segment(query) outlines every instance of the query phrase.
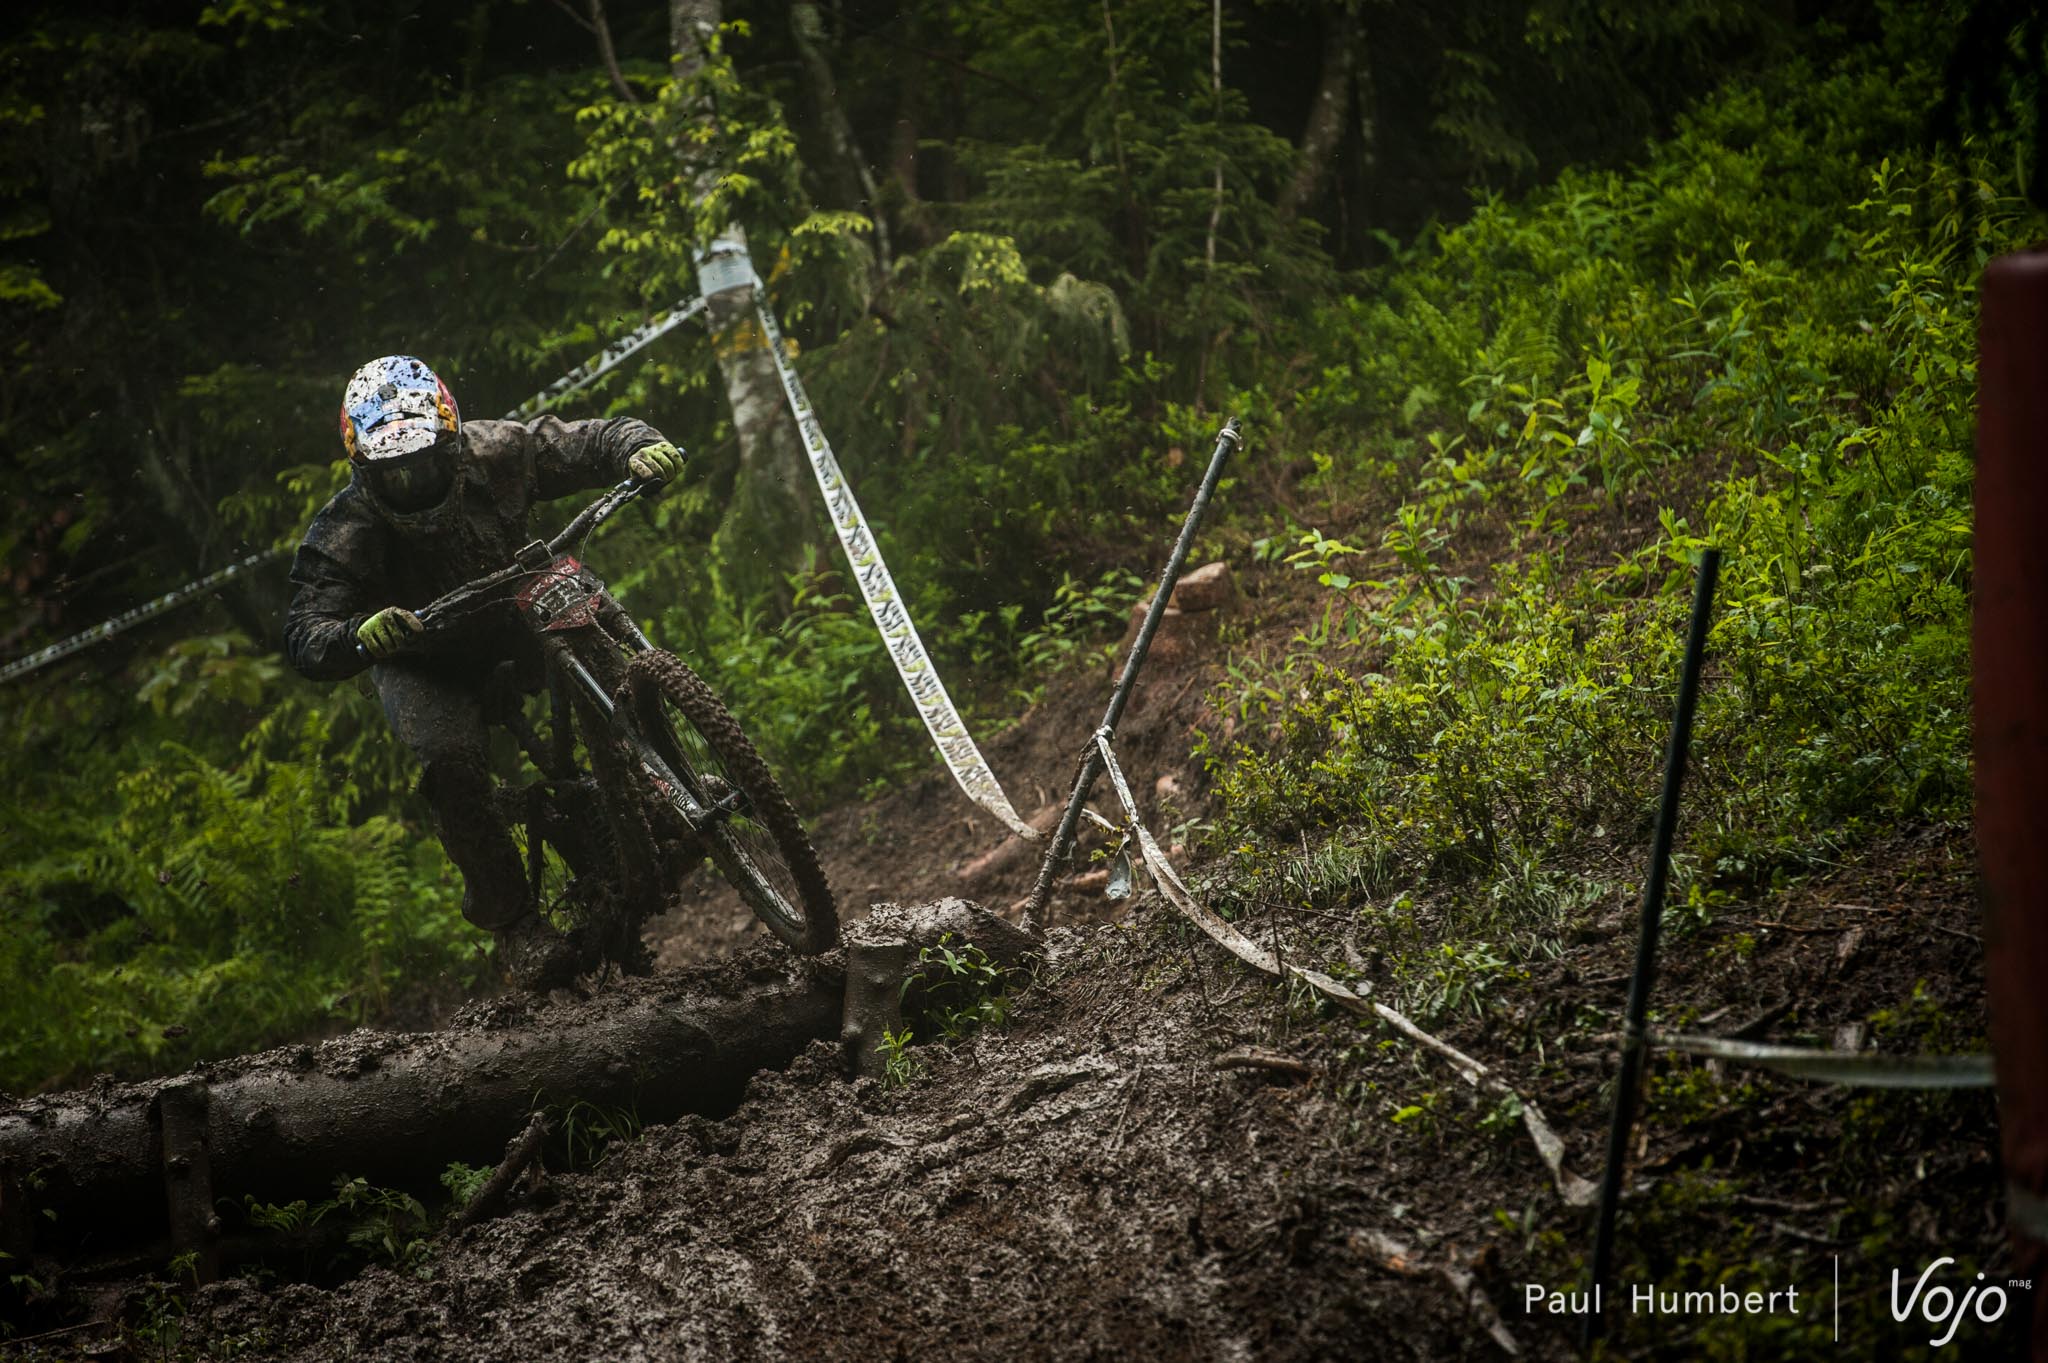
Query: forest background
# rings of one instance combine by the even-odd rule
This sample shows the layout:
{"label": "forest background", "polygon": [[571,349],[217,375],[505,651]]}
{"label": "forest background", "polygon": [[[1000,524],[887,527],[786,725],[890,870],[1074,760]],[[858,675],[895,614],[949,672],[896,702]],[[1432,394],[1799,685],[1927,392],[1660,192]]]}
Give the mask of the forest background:
{"label": "forest background", "polygon": [[[1229,858],[1214,893],[1226,909],[1285,884],[1315,905],[1442,895],[1458,933],[1415,947],[1395,974],[1424,1016],[1477,997],[1575,906],[1612,891],[1572,849],[1641,824],[1691,556],[1737,538],[1715,642],[1731,678],[1701,712],[1702,811],[1680,859],[1676,899],[1691,913],[1846,854],[1874,828],[1967,809],[1967,612],[1974,282],[1983,260],[2039,229],[2023,198],[2032,84],[2012,78],[2021,5],[1480,0],[717,3],[224,1],[18,6],[0,44],[0,299],[8,334],[0,423],[0,651],[16,657],[254,550],[290,543],[346,475],[333,415],[344,378],[369,356],[412,352],[441,370],[470,418],[496,415],[694,288],[690,247],[727,220],[744,225],[822,417],[946,677],[986,732],[1115,635],[1223,414],[1249,413],[1258,454],[1236,474],[1216,542],[1313,590],[1322,622],[1283,647],[1235,655],[1214,700],[1233,737],[1203,744],[1222,806],[1202,845]],[[9,686],[0,763],[0,1089],[173,1067],[332,1022],[372,1021],[427,981],[470,987],[489,964],[368,689],[304,683],[277,656],[281,562],[190,609]],[[687,330],[570,402],[565,414],[640,414],[693,453],[685,484],[617,529],[606,571],[653,634],[708,674],[813,809],[870,792],[930,760],[787,447],[733,428],[734,354]],[[1654,543],[1587,555],[1572,525],[1643,490],[1671,503]],[[1475,574],[1469,527],[1507,531]],[[1970,118],[1934,118],[1960,89]]]}

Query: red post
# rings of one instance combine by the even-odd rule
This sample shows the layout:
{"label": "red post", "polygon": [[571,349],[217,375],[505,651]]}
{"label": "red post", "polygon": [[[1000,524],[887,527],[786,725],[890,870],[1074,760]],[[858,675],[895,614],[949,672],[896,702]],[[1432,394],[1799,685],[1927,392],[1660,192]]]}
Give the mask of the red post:
{"label": "red post", "polygon": [[[2037,248],[1997,258],[1985,270],[1981,303],[1973,641],[1976,790],[1975,823],[1982,874],[1987,986],[2000,1108],[2002,1158],[2017,1203],[2048,1206],[2048,249]],[[2029,1235],[2013,1217],[2019,1275],[2034,1280],[2033,1356],[2048,1361],[2048,1245],[2037,1225]]]}

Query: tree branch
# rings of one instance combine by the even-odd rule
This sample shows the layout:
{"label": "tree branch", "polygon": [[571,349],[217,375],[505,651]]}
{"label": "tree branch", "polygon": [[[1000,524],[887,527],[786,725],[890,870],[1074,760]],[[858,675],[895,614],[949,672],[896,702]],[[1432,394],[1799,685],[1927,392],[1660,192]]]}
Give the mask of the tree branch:
{"label": "tree branch", "polygon": [[589,32],[594,32],[593,26],[588,20],[569,5],[566,0],[552,0],[552,3],[580,27]]}
{"label": "tree branch", "polygon": [[589,27],[596,38],[600,54],[614,89],[627,103],[637,105],[640,101],[623,76],[604,14],[602,0],[588,0],[590,18]]}
{"label": "tree branch", "polygon": [[552,1127],[545,1115],[535,1112],[530,1118],[526,1126],[508,1145],[504,1158],[493,1173],[467,1204],[448,1220],[446,1230],[451,1233],[496,1215],[497,1209],[537,1156]]}

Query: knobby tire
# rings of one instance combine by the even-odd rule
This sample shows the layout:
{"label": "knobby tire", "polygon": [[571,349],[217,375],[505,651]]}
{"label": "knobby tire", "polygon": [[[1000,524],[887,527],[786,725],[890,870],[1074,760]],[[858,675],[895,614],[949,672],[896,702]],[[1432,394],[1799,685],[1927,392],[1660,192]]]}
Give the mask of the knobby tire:
{"label": "knobby tire", "polygon": [[696,769],[675,734],[669,708],[692,728],[717,761],[716,775],[745,795],[745,818],[766,834],[792,883],[793,896],[764,877],[747,845],[725,821],[700,833],[707,853],[725,879],[772,932],[800,952],[813,955],[833,948],[838,940],[837,912],[831,890],[803,825],[765,762],[712,689],[674,655],[657,650],[638,654],[626,666],[626,684],[641,731],[667,759]]}

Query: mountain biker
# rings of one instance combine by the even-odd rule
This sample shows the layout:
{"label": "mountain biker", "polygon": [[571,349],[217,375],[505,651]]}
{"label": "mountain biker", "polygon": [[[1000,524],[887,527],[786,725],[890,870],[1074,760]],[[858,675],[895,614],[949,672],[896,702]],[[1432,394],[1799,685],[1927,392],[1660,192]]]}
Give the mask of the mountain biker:
{"label": "mountain biker", "polygon": [[519,548],[533,540],[528,515],[536,502],[632,478],[671,483],[682,469],[685,454],[653,428],[631,417],[565,422],[549,414],[527,423],[498,420],[463,422],[448,386],[417,358],[393,354],[364,364],[346,386],[339,422],[353,477],[315,516],[294,559],[284,633],[288,659],[309,680],[341,680],[369,669],[391,726],[422,764],[421,790],[428,797],[445,850],[464,876],[463,916],[496,936],[499,959],[516,983],[537,989],[568,981],[575,954],[538,912],[518,851],[502,819],[493,812],[484,715],[484,685],[501,660],[536,668],[537,649],[506,606],[439,628],[429,644],[419,617],[394,602],[425,602],[511,561]]}

